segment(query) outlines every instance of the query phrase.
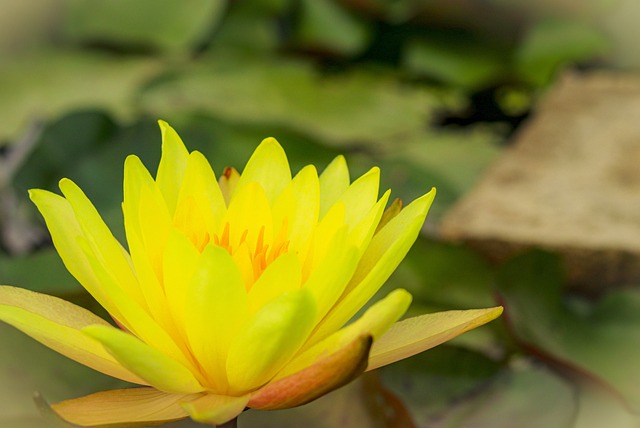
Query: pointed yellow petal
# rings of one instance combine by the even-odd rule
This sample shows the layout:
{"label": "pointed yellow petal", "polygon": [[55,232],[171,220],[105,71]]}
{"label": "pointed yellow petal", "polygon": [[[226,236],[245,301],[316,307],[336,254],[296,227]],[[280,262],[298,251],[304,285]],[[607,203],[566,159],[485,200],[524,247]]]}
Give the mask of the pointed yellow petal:
{"label": "pointed yellow petal", "polygon": [[361,249],[361,254],[365,251],[372,238],[377,227],[381,219],[390,195],[391,191],[387,190],[382,197],[371,209],[364,217],[352,230],[350,234],[350,239],[352,243]]}
{"label": "pointed yellow petal", "polygon": [[188,412],[192,419],[205,424],[220,425],[225,423],[235,418],[244,410],[249,399],[249,395],[246,395],[237,397],[211,394],[207,394],[195,400],[188,402],[182,404],[183,409]]}
{"label": "pointed yellow petal", "polygon": [[449,311],[413,317],[397,323],[385,334],[378,340],[374,344],[371,351],[367,370],[372,370],[377,368],[414,355],[436,346],[461,334],[491,321],[499,316],[503,310],[502,306],[486,309]]}
{"label": "pointed yellow petal", "polygon": [[198,395],[188,394],[168,394],[152,388],[130,388],[100,392],[83,397],[64,401],[51,406],[54,411],[65,420],[76,425],[90,427],[112,426],[121,424],[146,426],[175,421],[189,417],[181,406],[182,402],[195,399]]}
{"label": "pointed yellow petal", "polygon": [[163,260],[163,284],[166,296],[166,302],[176,323],[180,325],[184,324],[185,314],[188,310],[186,302],[188,286],[195,271],[196,266],[200,257],[200,254],[190,241],[180,232],[174,229],[169,236]]}
{"label": "pointed yellow petal", "polygon": [[396,289],[383,299],[374,304],[356,321],[316,344],[311,339],[305,346],[306,350],[294,358],[282,371],[277,374],[276,379],[280,379],[312,365],[321,358],[331,355],[361,336],[371,336],[375,341],[379,338],[405,313],[411,302],[411,295],[403,289]]}
{"label": "pointed yellow petal", "polygon": [[351,278],[359,260],[360,250],[350,243],[348,234],[345,227],[341,233],[336,233],[330,241],[324,257],[318,263],[311,271],[309,277],[303,286],[312,292],[317,303],[317,312],[316,316],[318,322],[324,317],[342,294],[346,286]]}
{"label": "pointed yellow petal", "polygon": [[[205,228],[205,232],[214,231],[219,229],[226,212],[226,204],[214,173],[209,163],[202,153],[195,151],[189,155],[183,182],[179,193],[177,207],[174,216],[174,225],[180,210],[184,211],[191,207],[191,211],[195,209],[198,213],[182,212],[183,220],[198,220],[201,227]],[[192,221],[178,228],[188,233],[197,223]]]}
{"label": "pointed yellow petal", "polygon": [[339,201],[343,202],[346,208],[345,223],[354,228],[366,215],[376,203],[378,199],[380,176],[380,171],[378,167],[373,167],[366,173],[354,181],[345,191],[339,199]]}
{"label": "pointed yellow petal", "polygon": [[328,165],[319,177],[320,189],[320,219],[324,216],[334,203],[341,197],[345,190],[349,187],[350,181],[349,171],[344,156],[339,155]]}
{"label": "pointed yellow petal", "polygon": [[404,209],[373,237],[358,266],[355,273],[342,298],[334,307],[314,333],[314,340],[320,340],[341,327],[372,297],[390,276],[405,256],[416,239],[424,222],[428,210],[435,195],[435,188],[431,192],[415,200]]}
{"label": "pointed yellow petal", "polygon": [[266,383],[282,368],[301,347],[314,325],[316,308],[315,302],[310,292],[305,289],[282,295],[264,306],[255,314],[230,347],[227,363],[227,372],[231,391],[235,393],[249,391]]}
{"label": "pointed yellow petal", "polygon": [[124,171],[123,194],[124,192],[123,208],[124,220],[126,233],[128,238],[134,232],[140,235],[140,225],[139,212],[141,189],[144,187],[153,189],[156,185],[151,175],[138,157],[134,155],[130,155],[125,159]]}
{"label": "pointed yellow petal", "polygon": [[174,213],[180,187],[184,176],[187,165],[188,152],[182,141],[174,129],[169,126],[165,121],[158,121],[162,135],[162,154],[156,177],[156,181],[166,203],[168,209],[170,213]]}
{"label": "pointed yellow petal", "polygon": [[264,305],[283,293],[299,289],[301,285],[301,267],[298,257],[292,253],[285,253],[269,265],[252,287],[248,294],[250,312],[254,313]]}
{"label": "pointed yellow petal", "polygon": [[110,271],[124,291],[135,299],[139,304],[143,304],[144,300],[138,281],[132,267],[130,256],[115,238],[93,205],[84,193],[75,183],[68,179],[62,179],[59,184],[60,189],[71,205],[77,220],[90,246],[99,259],[109,266]]}
{"label": "pointed yellow petal", "polygon": [[205,248],[198,262],[187,292],[184,322],[192,351],[208,375],[208,379],[219,390],[226,388],[225,367],[229,346],[237,331],[242,328],[248,317],[248,304],[243,279],[232,258],[224,248],[210,245]]}
{"label": "pointed yellow petal", "polygon": [[83,250],[78,243],[79,239],[84,239],[84,235],[75,217],[72,207],[66,199],[54,193],[37,189],[33,189],[29,191],[30,197],[41,213],[44,218],[56,249],[67,269],[98,302],[113,316],[120,318],[120,314],[109,295],[102,287],[91,266]]}
{"label": "pointed yellow petal", "polygon": [[304,168],[292,179],[290,183],[280,195],[273,206],[274,225],[279,225],[286,222],[288,228],[289,250],[301,253],[306,252],[313,229],[317,222],[319,213],[320,190],[317,172],[314,166],[310,165]]}
{"label": "pointed yellow petal", "polygon": [[80,247],[85,251],[85,256],[90,263],[102,286],[117,304],[118,312],[119,316],[117,318],[128,330],[132,332],[155,348],[186,364],[188,364],[184,354],[177,346],[174,341],[158,323],[134,301],[125,293],[120,289],[116,281],[110,274],[108,270],[95,256],[84,242],[80,238],[79,243]]}
{"label": "pointed yellow petal", "polygon": [[375,233],[382,229],[388,222],[401,212],[403,205],[403,201],[399,198],[395,198],[389,207],[385,210],[381,219],[377,226]]}
{"label": "pointed yellow petal", "polygon": [[238,183],[240,179],[240,175],[236,169],[231,167],[226,167],[223,172],[219,179],[219,186],[225,202],[227,206],[230,204],[231,198],[234,193]]}
{"label": "pointed yellow petal", "polygon": [[83,332],[101,343],[113,357],[125,367],[159,390],[170,393],[194,393],[201,392],[203,388],[190,370],[183,365],[146,344],[131,334],[110,326],[93,325],[83,328]]}
{"label": "pointed yellow petal", "polygon": [[334,353],[321,359],[312,365],[296,373],[270,383],[256,392],[249,401],[248,406],[255,409],[275,410],[289,408],[305,404],[348,383],[360,375],[365,369],[373,337],[364,335],[357,338]]}
{"label": "pointed yellow petal", "polygon": [[277,141],[273,138],[265,138],[256,149],[247,163],[236,186],[235,195],[243,187],[252,181],[256,181],[264,188],[267,198],[271,204],[274,202],[280,193],[284,190],[291,180],[291,174],[289,164],[285,152]]}
{"label": "pointed yellow petal", "polygon": [[147,383],[126,369],[111,356],[104,349],[98,342],[88,337],[79,330],[90,325],[98,325],[109,326],[106,322],[85,309],[54,297],[18,288],[6,286],[0,286],[0,320],[13,326],[52,349],[82,364],[108,375],[134,383],[145,384]]}

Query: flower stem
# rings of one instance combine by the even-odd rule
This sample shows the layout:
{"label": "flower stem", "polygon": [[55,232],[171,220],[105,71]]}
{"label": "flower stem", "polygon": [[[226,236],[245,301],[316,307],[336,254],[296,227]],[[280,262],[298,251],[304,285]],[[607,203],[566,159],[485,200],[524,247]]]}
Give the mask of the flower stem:
{"label": "flower stem", "polygon": [[237,428],[238,426],[237,418],[235,418],[221,425],[217,425],[219,426],[216,428]]}

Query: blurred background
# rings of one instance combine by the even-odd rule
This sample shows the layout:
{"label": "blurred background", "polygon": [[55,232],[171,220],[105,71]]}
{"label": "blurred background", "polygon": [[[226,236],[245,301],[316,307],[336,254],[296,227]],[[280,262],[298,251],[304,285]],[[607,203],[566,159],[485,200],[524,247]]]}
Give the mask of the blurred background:
{"label": "blurred background", "polygon": [[[228,165],[240,168],[263,137],[275,136],[287,150],[294,171],[311,162],[321,170],[336,154],[345,154],[354,178],[376,164],[382,168],[383,185],[407,203],[436,185],[439,192],[423,232],[408,257],[381,292],[403,286],[415,295],[410,313],[505,305],[503,318],[426,353],[382,369],[305,407],[279,412],[246,412],[239,420],[244,427],[533,427],[640,427],[640,293],[635,285],[640,284],[640,132],[639,128],[640,2],[633,0],[239,0],[92,0],[0,0],[0,282],[62,297],[105,314],[65,270],[28,195],[27,188],[56,189],[59,178],[70,177],[86,191],[116,235],[121,238],[122,165],[127,154],[136,153],[150,169],[160,160],[160,134],[156,121],[164,118],[178,131],[189,148],[203,151],[217,172]],[[0,427],[13,428],[64,426],[42,419],[32,397],[35,391],[51,402],[124,385],[57,355],[8,326],[0,325]],[[174,427],[196,426],[184,421]]]}

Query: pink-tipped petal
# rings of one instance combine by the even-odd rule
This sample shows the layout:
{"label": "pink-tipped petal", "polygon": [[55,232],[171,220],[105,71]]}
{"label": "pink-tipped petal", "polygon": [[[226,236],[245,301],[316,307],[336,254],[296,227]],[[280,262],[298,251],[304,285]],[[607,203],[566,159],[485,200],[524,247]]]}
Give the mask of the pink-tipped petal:
{"label": "pink-tipped petal", "polygon": [[374,343],[370,355],[367,370],[371,370],[417,354],[447,341],[461,334],[491,321],[499,316],[503,310],[502,306],[488,309],[448,311],[414,317],[399,322],[393,325],[390,330]]}
{"label": "pink-tipped petal", "polygon": [[289,408],[305,404],[350,382],[362,373],[365,369],[373,338],[368,335],[362,335],[336,352],[321,359],[312,365],[298,372],[278,380],[267,385],[254,394],[248,404],[251,408],[268,410]]}
{"label": "pink-tipped petal", "polygon": [[195,399],[199,395],[169,394],[151,388],[132,388],[100,392],[83,397],[64,401],[50,406],[61,418],[73,424],[85,427],[146,426],[162,424],[187,418],[188,414],[181,406],[182,402]]}

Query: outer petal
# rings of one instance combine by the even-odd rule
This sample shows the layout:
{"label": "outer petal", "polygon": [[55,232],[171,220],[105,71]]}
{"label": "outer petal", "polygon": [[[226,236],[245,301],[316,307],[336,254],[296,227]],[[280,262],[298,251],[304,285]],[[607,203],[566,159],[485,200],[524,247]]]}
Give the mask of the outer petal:
{"label": "outer petal", "polygon": [[39,210],[44,218],[56,249],[67,269],[82,285],[109,313],[117,318],[121,318],[121,314],[109,295],[108,291],[103,289],[91,266],[90,262],[78,242],[84,235],[76,218],[72,208],[68,201],[62,197],[49,191],[37,189],[32,189],[29,193],[32,200]]}
{"label": "outer petal", "polygon": [[84,328],[83,332],[100,342],[117,361],[156,388],[169,393],[186,394],[200,392],[203,388],[191,372],[183,365],[144,343],[131,334],[110,326],[93,325]]}
{"label": "outer petal", "polygon": [[189,414],[196,421],[208,424],[219,425],[223,424],[231,420],[237,416],[244,410],[249,399],[249,395],[237,397],[211,394],[206,395],[193,401],[184,403],[182,406]]}
{"label": "outer petal", "polygon": [[346,208],[345,223],[349,224],[352,228],[362,221],[366,215],[376,203],[378,199],[380,176],[380,169],[377,167],[373,167],[366,173],[354,181],[345,191],[338,200],[344,203]]}
{"label": "outer petal", "polygon": [[406,290],[396,289],[383,299],[374,304],[357,320],[348,326],[336,332],[320,342],[312,346],[306,343],[305,350],[293,359],[282,371],[277,374],[275,380],[288,376],[316,363],[319,359],[332,354],[362,336],[371,336],[375,341],[380,337],[405,313],[411,302],[411,296]]}
{"label": "outer petal", "polygon": [[110,326],[105,321],[85,309],[58,298],[15,287],[5,286],[0,286],[0,320],[12,325],[50,348],[84,365],[111,376],[131,382],[146,385],[147,383],[124,367],[105,351],[101,344],[79,330],[90,325]]}
{"label": "outer petal", "polygon": [[75,212],[75,216],[83,231],[92,249],[108,267],[113,276],[117,278],[118,284],[140,304],[143,300],[142,293],[135,274],[131,266],[131,260],[129,255],[115,238],[93,205],[81,189],[72,181],[68,179],[61,179],[59,185],[61,190]]}
{"label": "outer petal", "polygon": [[336,352],[318,361],[311,366],[296,373],[270,383],[255,393],[248,404],[251,408],[268,410],[289,408],[305,404],[348,383],[362,373],[366,366],[366,362],[373,339],[371,336],[364,335],[357,338]]}
{"label": "outer petal", "polygon": [[344,156],[339,155],[328,165],[319,177],[320,187],[320,218],[322,218],[333,204],[337,201],[349,186],[350,182],[349,170]]}
{"label": "outer petal", "polygon": [[96,427],[120,424],[147,426],[184,419],[189,415],[181,408],[180,402],[191,400],[198,397],[198,395],[168,394],[152,388],[130,388],[100,392],[83,397],[64,401],[51,406],[54,411],[65,420],[76,425]]}
{"label": "outer petal", "polygon": [[418,235],[435,194],[435,188],[432,191],[414,201],[404,209],[374,236],[363,256],[354,275],[343,296],[314,333],[312,342],[317,342],[338,329],[354,316],[357,312],[377,291],[388,278],[405,256]]}
{"label": "outer petal", "polygon": [[307,338],[315,323],[316,304],[310,292],[304,288],[294,292],[284,294],[262,307],[250,320],[248,324],[231,345],[227,362],[227,372],[232,393],[241,393],[260,387],[271,379],[291,358],[300,348]]}
{"label": "outer petal", "polygon": [[173,128],[163,121],[158,121],[162,134],[162,154],[156,177],[156,181],[163,195],[170,213],[174,212],[177,200],[181,182],[182,182],[187,164],[188,152],[181,139]]}
{"label": "outer petal", "polygon": [[487,309],[456,311],[449,311],[419,316],[407,319],[397,323],[373,345],[370,356],[367,370],[372,370],[377,368],[411,356],[443,343],[467,331],[482,325],[498,317],[503,311],[503,307],[496,307]]}
{"label": "outer petal", "polygon": [[251,181],[257,181],[264,189],[270,203],[272,204],[289,183],[291,179],[291,174],[289,164],[285,152],[277,141],[273,138],[265,138],[256,149],[247,163],[236,186],[234,194]]}

